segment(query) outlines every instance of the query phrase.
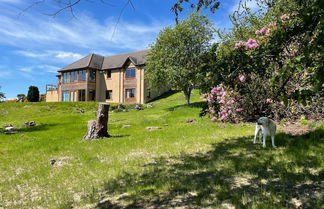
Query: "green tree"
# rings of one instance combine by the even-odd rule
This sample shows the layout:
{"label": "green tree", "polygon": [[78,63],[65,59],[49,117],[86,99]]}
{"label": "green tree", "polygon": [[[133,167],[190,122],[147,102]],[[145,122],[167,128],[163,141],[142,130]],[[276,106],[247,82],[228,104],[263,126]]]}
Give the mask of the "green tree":
{"label": "green tree", "polygon": [[202,67],[204,62],[203,55],[208,52],[211,45],[211,41],[213,37],[214,28],[208,18],[198,13],[193,13],[186,19],[180,22],[173,27],[170,26],[161,31],[155,43],[151,46],[151,50],[147,56],[146,73],[146,78],[148,79],[149,87],[152,89],[156,89],[165,86],[166,84],[173,88],[180,89],[183,91],[186,98],[186,103],[190,105],[190,97],[192,89],[196,86],[200,84],[204,77],[204,72]]}
{"label": "green tree", "polygon": [[17,94],[17,98],[18,102],[24,102],[25,98],[26,98],[25,94]]}
{"label": "green tree", "polygon": [[27,98],[29,102],[39,102],[39,92],[38,87],[34,86],[30,86],[28,91]]}
{"label": "green tree", "polygon": [[[0,100],[4,99],[5,98],[6,98],[4,93],[2,92],[0,92]],[[1,85],[0,88],[1,90]]]}

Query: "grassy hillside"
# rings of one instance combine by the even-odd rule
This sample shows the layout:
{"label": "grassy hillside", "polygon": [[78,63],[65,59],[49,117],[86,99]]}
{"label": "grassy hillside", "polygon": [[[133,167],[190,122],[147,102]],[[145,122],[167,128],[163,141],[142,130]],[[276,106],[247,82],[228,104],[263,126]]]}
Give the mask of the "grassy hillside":
{"label": "grassy hillside", "polygon": [[[263,149],[258,145],[253,145],[251,141],[254,127],[246,124],[234,125],[225,125],[212,122],[207,118],[198,118],[200,100],[198,92],[194,92],[192,100],[194,104],[190,107],[184,106],[184,99],[181,93],[174,93],[152,103],[154,107],[139,111],[132,110],[128,112],[110,113],[109,124],[109,133],[113,137],[86,143],[81,140],[86,131],[87,121],[95,118],[95,112],[98,104],[93,102],[69,103],[0,103],[0,126],[9,123],[21,129],[15,135],[6,135],[0,129],[0,208],[150,208],[170,208],[174,207],[201,208],[284,208],[293,208],[299,205],[310,208],[321,208],[323,191],[323,171],[324,129],[323,125],[307,135],[295,137],[281,133],[277,137],[277,149],[268,148]],[[33,120],[37,123],[37,127],[25,129],[24,122]],[[162,130],[150,131],[144,130],[149,126],[160,126]],[[50,165],[50,159],[56,159],[61,163]],[[185,123],[188,118],[197,119],[192,123]],[[123,125],[132,125],[128,128],[123,128]],[[85,113],[79,113],[81,108]]]}

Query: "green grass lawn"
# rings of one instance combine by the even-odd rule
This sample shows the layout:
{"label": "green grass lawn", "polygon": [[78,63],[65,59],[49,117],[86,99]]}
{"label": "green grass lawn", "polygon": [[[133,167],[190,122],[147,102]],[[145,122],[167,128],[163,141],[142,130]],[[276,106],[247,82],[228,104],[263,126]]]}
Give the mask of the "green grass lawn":
{"label": "green grass lawn", "polygon": [[[231,125],[212,122],[207,117],[202,119],[198,117],[200,101],[198,92],[194,91],[192,98],[193,105],[186,107],[183,95],[176,92],[153,102],[153,107],[140,111],[133,110],[128,112],[110,113],[109,124],[109,133],[113,137],[90,142],[85,142],[81,140],[86,132],[87,120],[94,119],[98,103],[91,102],[71,103],[0,103],[0,126],[10,123],[22,129],[15,135],[6,135],[0,129],[0,208],[28,209],[35,208],[165,208],[323,208],[324,170],[324,128],[323,124],[310,133],[300,136],[293,136],[278,132],[276,140],[278,149],[271,148],[269,139],[265,149],[252,144],[254,126],[247,124]],[[36,127],[27,129],[23,127],[24,122],[33,120],[37,123]],[[150,131],[144,130],[149,126],[160,126],[162,130]],[[50,159],[57,159],[61,164],[50,166]],[[194,123],[186,123],[187,118],[195,118]],[[77,113],[79,109],[85,110],[84,114]],[[131,125],[131,128],[122,128],[123,125]]]}

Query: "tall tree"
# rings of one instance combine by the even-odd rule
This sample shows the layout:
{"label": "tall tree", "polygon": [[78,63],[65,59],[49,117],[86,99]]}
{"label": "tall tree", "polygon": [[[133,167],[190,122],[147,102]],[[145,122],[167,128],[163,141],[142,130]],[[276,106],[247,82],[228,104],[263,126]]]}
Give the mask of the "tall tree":
{"label": "tall tree", "polygon": [[34,86],[30,86],[28,91],[27,98],[29,102],[39,102],[39,91],[38,87]]}
{"label": "tall tree", "polygon": [[[0,92],[0,101],[5,98],[6,98],[4,93],[2,92]],[[0,88],[1,90],[1,85]]]}
{"label": "tall tree", "polygon": [[185,96],[187,104],[190,104],[190,97],[192,89],[202,81],[204,77],[204,72],[202,67],[204,59],[202,55],[203,55],[207,52],[211,45],[211,41],[213,37],[214,28],[208,18],[198,13],[193,13],[186,19],[180,22],[174,27],[168,27],[161,31],[156,41],[152,46],[147,58],[146,71],[146,77],[148,80],[150,88],[153,89],[159,88],[165,85],[166,83],[173,88],[180,89],[182,90]]}

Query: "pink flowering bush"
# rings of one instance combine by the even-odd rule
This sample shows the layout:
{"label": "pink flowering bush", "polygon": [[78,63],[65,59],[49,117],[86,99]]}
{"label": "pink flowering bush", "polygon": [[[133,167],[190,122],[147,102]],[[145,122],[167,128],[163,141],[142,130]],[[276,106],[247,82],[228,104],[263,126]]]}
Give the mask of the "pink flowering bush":
{"label": "pink flowering bush", "polygon": [[[279,120],[285,118],[298,118],[302,114],[309,118],[315,114],[324,117],[323,105],[324,85],[323,72],[324,66],[324,57],[322,44],[324,36],[322,26],[323,13],[319,6],[319,0],[302,1],[302,4],[295,4],[289,1],[287,5],[284,0],[273,3],[282,5],[268,9],[272,12],[256,15],[249,15],[248,11],[244,13],[235,13],[233,19],[234,26],[232,31],[223,36],[221,44],[216,44],[217,50],[210,52],[210,63],[204,67],[209,71],[201,87],[204,92],[208,92],[205,98],[209,105],[209,111],[212,120],[235,121],[235,116],[245,121],[255,121],[258,117],[267,116]],[[223,97],[214,93],[218,88],[223,87]],[[235,92],[233,96],[229,97],[231,91]],[[228,102],[232,97],[235,103]],[[317,96],[322,99],[312,99]],[[217,86],[211,90],[211,86]]]}
{"label": "pink flowering bush", "polygon": [[270,33],[270,30],[266,27],[265,27],[261,28],[261,29],[256,31],[255,33],[257,36],[266,35]]}
{"label": "pink flowering bush", "polygon": [[289,19],[289,16],[286,14],[284,14],[279,18],[284,22]]}
{"label": "pink flowering bush", "polygon": [[209,92],[205,94],[204,95],[204,99],[208,104],[208,112],[211,116],[211,120],[214,121],[218,120],[224,122],[239,122],[241,119],[240,114],[243,110],[239,105],[239,95],[235,92],[229,88],[221,84],[215,87]]}
{"label": "pink flowering bush", "polygon": [[235,44],[235,48],[239,48],[243,46],[246,49],[244,50],[249,50],[255,48],[259,46],[258,42],[254,39],[250,39],[246,42],[242,41],[240,41],[236,43]]}

